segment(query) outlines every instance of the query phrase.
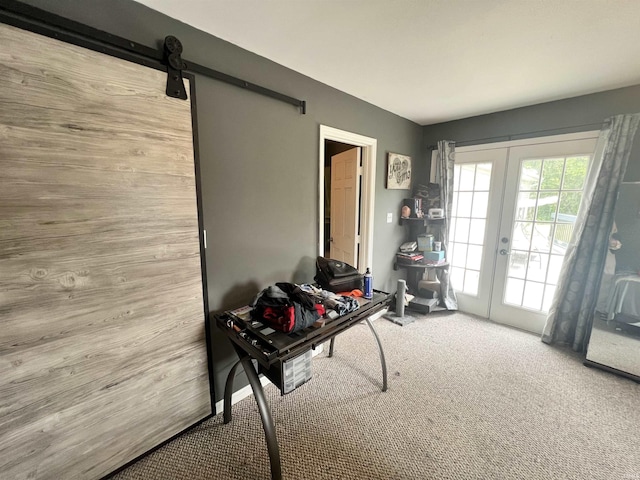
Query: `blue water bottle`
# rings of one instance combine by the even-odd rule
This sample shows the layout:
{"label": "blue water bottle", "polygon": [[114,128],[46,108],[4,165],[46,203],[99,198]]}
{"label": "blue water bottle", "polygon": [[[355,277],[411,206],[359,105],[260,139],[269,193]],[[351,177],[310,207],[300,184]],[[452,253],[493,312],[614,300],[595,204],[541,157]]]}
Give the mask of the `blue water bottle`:
{"label": "blue water bottle", "polygon": [[373,298],[373,278],[369,268],[368,267],[364,275],[364,298],[369,299]]}

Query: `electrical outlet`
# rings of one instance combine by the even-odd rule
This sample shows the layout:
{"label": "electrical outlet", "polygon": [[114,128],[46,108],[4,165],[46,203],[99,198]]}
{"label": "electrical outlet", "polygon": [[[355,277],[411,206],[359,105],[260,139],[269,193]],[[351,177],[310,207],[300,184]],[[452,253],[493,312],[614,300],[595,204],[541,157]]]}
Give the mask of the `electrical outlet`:
{"label": "electrical outlet", "polygon": [[390,212],[388,212],[387,215],[387,223],[392,223],[393,219],[393,214]]}

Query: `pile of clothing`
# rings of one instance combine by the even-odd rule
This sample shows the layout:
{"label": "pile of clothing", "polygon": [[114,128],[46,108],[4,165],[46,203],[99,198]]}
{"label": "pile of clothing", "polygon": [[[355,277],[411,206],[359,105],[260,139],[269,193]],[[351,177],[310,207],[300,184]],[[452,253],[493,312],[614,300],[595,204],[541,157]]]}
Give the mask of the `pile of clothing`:
{"label": "pile of clothing", "polygon": [[348,296],[342,296],[316,287],[308,284],[298,285],[285,282],[279,282],[262,290],[256,297],[252,304],[253,309],[251,313],[253,319],[258,321],[265,322],[274,329],[287,333],[293,333],[308,327],[324,316],[328,309],[334,310],[337,317],[358,310],[359,304],[356,299]]}
{"label": "pile of clothing", "polygon": [[254,300],[252,314],[253,320],[264,321],[273,328],[288,333],[292,333],[308,327],[324,315],[325,309],[323,305],[315,301],[314,297],[304,292],[297,285],[284,282],[279,282],[262,290]]}
{"label": "pile of clothing", "polygon": [[341,316],[359,309],[359,304],[356,299],[350,296],[341,295],[307,284],[300,285],[301,290],[312,296],[315,300],[324,304],[327,309],[331,309]]}

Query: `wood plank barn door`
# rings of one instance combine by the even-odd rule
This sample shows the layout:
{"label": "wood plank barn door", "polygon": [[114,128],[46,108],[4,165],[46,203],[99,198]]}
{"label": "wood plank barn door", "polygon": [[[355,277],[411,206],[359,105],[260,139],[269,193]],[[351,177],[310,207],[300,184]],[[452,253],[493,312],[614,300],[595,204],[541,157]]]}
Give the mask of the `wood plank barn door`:
{"label": "wood plank barn door", "polygon": [[1,478],[101,478],[211,413],[212,409],[208,376],[191,108],[190,102],[165,96],[166,73],[9,26],[0,24],[0,259],[0,474]]}

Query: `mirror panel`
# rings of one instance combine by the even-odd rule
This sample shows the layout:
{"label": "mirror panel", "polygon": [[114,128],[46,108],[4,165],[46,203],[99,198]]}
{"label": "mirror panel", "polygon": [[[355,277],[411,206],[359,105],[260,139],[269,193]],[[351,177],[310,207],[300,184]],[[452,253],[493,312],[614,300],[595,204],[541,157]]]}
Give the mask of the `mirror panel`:
{"label": "mirror panel", "polygon": [[[593,322],[586,358],[588,365],[603,366],[640,382],[640,181],[629,181],[626,177],[620,189],[616,210],[614,227],[611,235],[610,246],[602,277],[601,287]],[[640,158],[631,157],[629,168],[636,162],[640,164]]]}

